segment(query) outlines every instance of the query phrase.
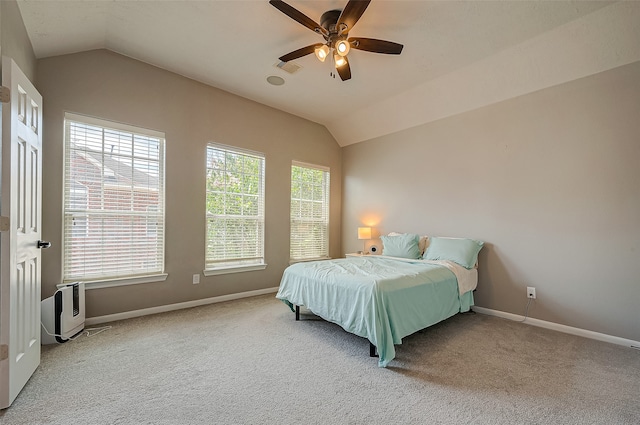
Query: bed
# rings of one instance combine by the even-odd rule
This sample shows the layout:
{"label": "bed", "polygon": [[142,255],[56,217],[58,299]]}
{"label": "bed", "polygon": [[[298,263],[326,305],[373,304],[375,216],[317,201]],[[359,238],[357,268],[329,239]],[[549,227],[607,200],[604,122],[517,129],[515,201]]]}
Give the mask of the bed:
{"label": "bed", "polygon": [[[395,356],[395,345],[401,344],[403,338],[461,312],[469,311],[473,303],[473,292],[477,285],[477,253],[482,246],[482,242],[466,239],[473,242],[475,246],[462,261],[458,252],[440,248],[454,242],[458,245],[462,239],[444,238],[430,238],[431,242],[424,254],[418,251],[394,250],[392,242],[383,240],[383,253],[405,255],[373,255],[293,264],[285,270],[276,297],[286,303],[294,311],[302,305],[323,319],[340,325],[346,331],[368,339],[371,345],[377,350],[379,366],[386,367]],[[404,239],[415,241],[417,248],[420,238],[416,234]],[[447,239],[443,244],[436,239]]]}

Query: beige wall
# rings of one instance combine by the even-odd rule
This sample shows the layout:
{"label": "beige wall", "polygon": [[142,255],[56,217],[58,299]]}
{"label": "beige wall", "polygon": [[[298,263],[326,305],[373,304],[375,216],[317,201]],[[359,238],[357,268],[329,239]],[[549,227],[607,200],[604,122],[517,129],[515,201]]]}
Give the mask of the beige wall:
{"label": "beige wall", "polygon": [[537,287],[537,299],[530,309],[531,317],[579,328],[640,341],[640,122],[640,62],[387,136],[343,148],[343,247],[346,252],[362,249],[356,237],[356,227],[361,223],[376,223],[381,233],[395,231],[444,236],[473,237],[487,242],[481,253],[476,305],[521,315],[525,312],[527,286]]}
{"label": "beige wall", "polygon": [[[65,111],[97,117],[164,132],[166,136],[166,272],[170,275],[165,282],[142,284],[87,291],[87,315],[91,317],[278,286],[283,271],[289,260],[289,206],[291,161],[296,160],[331,167],[330,255],[340,255],[341,185],[341,149],[327,130],[319,125],[106,50],[88,52],[39,60],[37,66],[37,85],[44,98],[44,163],[43,237],[54,245],[43,256],[43,297],[49,296],[62,277],[61,260],[63,156],[63,120]],[[266,270],[207,277],[201,276],[201,284],[192,285],[192,275],[203,271],[205,242],[205,151],[207,143],[212,141],[263,152],[266,156],[265,255],[268,266]]]}
{"label": "beige wall", "polygon": [[[374,224],[379,232],[408,231],[424,234],[473,237],[487,241],[480,257],[480,284],[476,296],[477,305],[516,314],[525,312],[525,286],[536,286],[539,297],[529,310],[532,317],[640,341],[640,246],[640,187],[640,64],[634,64],[405,131],[347,147],[342,152],[324,127],[107,51],[97,51],[40,60],[37,64],[15,0],[0,1],[0,43],[2,54],[11,56],[44,95],[44,208],[43,237],[54,244],[43,256],[43,297],[50,296],[61,277],[62,118],[66,110],[166,132],[167,142],[167,218],[166,282],[88,291],[87,304],[89,317],[276,286],[288,259],[288,222],[289,166],[292,159],[330,166],[332,171],[331,256],[340,255],[341,211],[343,252],[357,251],[362,246],[355,236],[360,223]],[[267,270],[202,278],[199,285],[191,285],[191,275],[202,271],[204,251],[204,147],[209,140],[262,151],[267,157],[266,252]]]}
{"label": "beige wall", "polygon": [[25,29],[20,11],[15,0],[0,0],[0,53],[13,59],[29,79],[33,82],[35,77],[36,61],[32,46]]}

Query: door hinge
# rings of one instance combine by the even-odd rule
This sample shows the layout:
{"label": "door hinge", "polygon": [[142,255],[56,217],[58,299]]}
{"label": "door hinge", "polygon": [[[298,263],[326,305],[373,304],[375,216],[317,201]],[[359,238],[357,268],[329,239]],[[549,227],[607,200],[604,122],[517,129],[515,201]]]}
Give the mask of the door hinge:
{"label": "door hinge", "polygon": [[9,354],[8,345],[0,345],[0,362],[1,360],[5,360],[7,359]]}
{"label": "door hinge", "polygon": [[0,232],[2,232],[10,230],[10,221],[9,217],[1,216],[0,217]]}
{"label": "door hinge", "polygon": [[8,87],[2,86],[0,88],[0,102],[5,103],[9,103],[11,99],[10,90]]}

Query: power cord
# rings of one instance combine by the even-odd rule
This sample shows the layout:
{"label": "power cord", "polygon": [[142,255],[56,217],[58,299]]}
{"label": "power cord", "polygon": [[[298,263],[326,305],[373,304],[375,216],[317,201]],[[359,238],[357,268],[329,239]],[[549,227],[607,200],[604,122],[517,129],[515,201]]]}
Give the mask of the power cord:
{"label": "power cord", "polygon": [[[82,331],[75,336],[67,339],[73,341],[81,336],[86,335],[87,338],[92,337],[100,333],[112,328],[112,326],[103,326],[105,327],[93,328],[87,328]],[[64,338],[64,336],[62,335],[49,332],[45,325],[41,322],[42,327],[47,334],[51,336]],[[93,333],[90,331],[97,331]]]}
{"label": "power cord", "polygon": [[524,318],[522,320],[518,320],[515,322],[524,322],[528,317],[528,312],[531,302],[533,299],[534,298],[529,298],[526,306]]}
{"label": "power cord", "polygon": [[[49,331],[41,321],[41,325],[44,330],[47,334],[51,336],[64,338],[64,336],[62,335],[49,332]],[[78,338],[83,335],[84,332],[82,332],[71,338],[67,338],[67,340],[74,340]]]}
{"label": "power cord", "polygon": [[[106,326],[97,328],[90,328],[84,329],[83,333],[84,331],[85,333],[88,338],[96,335],[107,330],[112,328],[112,326],[108,325],[110,326]],[[93,333],[90,332],[93,331],[97,331]]]}

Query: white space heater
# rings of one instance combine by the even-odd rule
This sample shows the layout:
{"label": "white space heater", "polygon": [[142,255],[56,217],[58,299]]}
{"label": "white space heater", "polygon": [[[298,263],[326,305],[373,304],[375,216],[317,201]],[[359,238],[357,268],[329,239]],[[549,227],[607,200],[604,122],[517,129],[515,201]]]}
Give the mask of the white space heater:
{"label": "white space heater", "polygon": [[41,301],[41,343],[46,344],[63,343],[78,335],[84,330],[85,316],[85,300],[84,283],[80,282],[58,285],[58,289],[53,296]]}

